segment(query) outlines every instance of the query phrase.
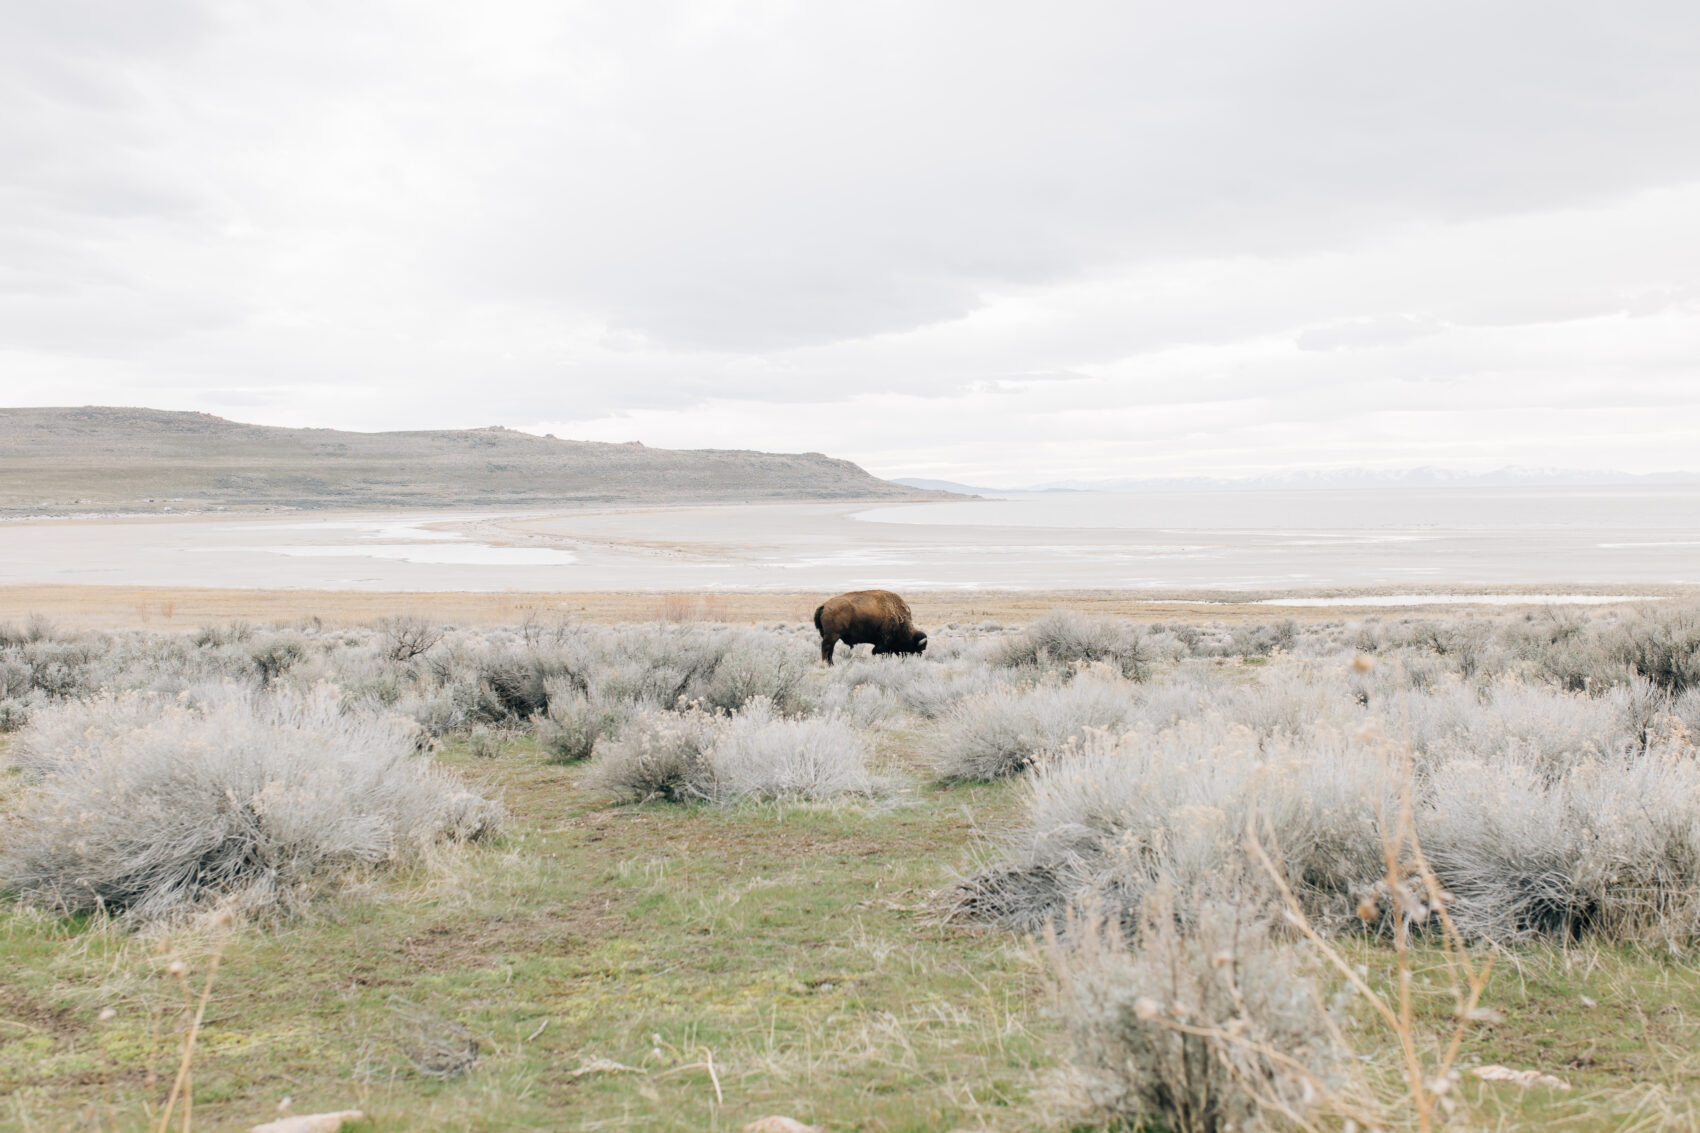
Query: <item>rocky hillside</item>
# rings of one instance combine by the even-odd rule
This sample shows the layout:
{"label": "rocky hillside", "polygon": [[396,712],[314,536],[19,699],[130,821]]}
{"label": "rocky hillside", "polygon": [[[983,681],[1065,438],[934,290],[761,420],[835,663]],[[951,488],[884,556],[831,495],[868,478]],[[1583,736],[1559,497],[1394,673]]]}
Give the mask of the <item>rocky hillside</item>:
{"label": "rocky hillside", "polygon": [[877,479],[853,463],[816,453],[782,454],[735,450],[672,450],[541,437],[497,427],[468,430],[362,433],[248,425],[201,413],[101,407],[0,409],[0,514],[18,514],[266,508],[528,506],[562,504],[671,504],[732,501],[937,498],[941,495]]}

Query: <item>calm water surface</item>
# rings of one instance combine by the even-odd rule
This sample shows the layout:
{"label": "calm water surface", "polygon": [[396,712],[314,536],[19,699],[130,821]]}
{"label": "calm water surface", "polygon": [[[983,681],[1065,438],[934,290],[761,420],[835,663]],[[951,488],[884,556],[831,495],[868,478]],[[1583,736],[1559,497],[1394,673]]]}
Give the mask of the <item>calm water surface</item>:
{"label": "calm water surface", "polygon": [[1473,488],[1348,491],[1320,490],[1117,493],[1020,493],[992,499],[881,507],[858,513],[857,518],[868,522],[931,525],[1177,531],[1248,531],[1335,532],[1355,536],[1416,534],[1434,530],[1640,530],[1693,533],[1692,540],[1660,540],[1658,545],[1700,547],[1700,485],[1634,487]]}

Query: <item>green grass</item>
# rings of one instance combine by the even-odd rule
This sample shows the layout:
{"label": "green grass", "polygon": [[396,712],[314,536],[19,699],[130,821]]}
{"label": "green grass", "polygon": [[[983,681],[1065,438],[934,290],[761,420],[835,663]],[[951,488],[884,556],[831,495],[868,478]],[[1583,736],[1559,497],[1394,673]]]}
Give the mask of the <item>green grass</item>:
{"label": "green grass", "polygon": [[[972,824],[1006,807],[1006,788],[919,793],[870,809],[611,807],[575,788],[580,768],[543,766],[524,740],[495,760],[468,764],[463,748],[444,757],[498,786],[514,816],[500,843],[455,854],[444,873],[390,878],[302,923],[241,933],[231,944],[213,992],[194,1067],[197,1122],[214,1129],[267,1119],[287,1094],[296,1112],[362,1106],[376,1129],[543,1128],[726,1129],[775,1112],[845,1128],[941,1129],[992,1124],[1026,1106],[1053,1044],[1038,1009],[1038,970],[1022,946],[1004,934],[937,926],[921,906],[966,858]],[[0,944],[15,974],[0,995],[0,1125],[58,1129],[86,1109],[115,1130],[145,1127],[144,1102],[163,1098],[177,1055],[183,995],[166,966],[181,956],[195,985],[207,966],[205,937],[147,941],[22,913],[0,914]],[[444,1083],[420,1076],[403,1050],[416,1040],[397,1000],[466,1026],[479,1041],[480,1060],[468,1074]],[[643,1073],[573,1073],[596,1058],[639,1068]],[[706,1064],[711,1053],[725,1103],[719,1104]]]}
{"label": "green grass", "polygon": [[[1043,974],[1024,943],[1004,933],[938,925],[926,900],[971,860],[979,833],[1012,819],[1014,798],[1009,785],[911,789],[894,803],[840,808],[611,807],[576,787],[583,768],[545,765],[523,739],[492,760],[471,761],[462,741],[440,757],[501,790],[513,817],[501,841],[448,855],[442,869],[384,878],[296,923],[243,930],[228,944],[194,1062],[195,1126],[239,1129],[272,1117],[286,1095],[296,1112],[361,1107],[378,1130],[539,1128],[729,1130],[773,1112],[843,1130],[1029,1129],[1053,1119],[1040,1091],[1066,1047],[1044,1009]],[[1700,975],[1689,960],[1585,944],[1503,954],[1486,1002],[1505,1018],[1473,1032],[1461,1063],[1539,1067],[1574,1083],[1571,1093],[1465,1082],[1473,1126],[1578,1130],[1694,1126],[1700,1082]],[[0,1128],[142,1130],[170,1085],[182,1039],[183,992],[167,965],[182,958],[197,989],[206,972],[209,936],[183,933],[150,940],[10,909],[0,913]],[[436,1028],[431,1018],[462,1025],[479,1044],[478,1063],[451,1081],[423,1076],[408,1055]],[[1447,1001],[1437,955],[1421,955],[1424,1018],[1443,1029]],[[1372,1067],[1395,1069],[1392,1045],[1367,1024],[1357,1035]],[[1385,981],[1391,953],[1358,943],[1353,957]],[[600,1058],[635,1070],[576,1073]]]}
{"label": "green grass", "polygon": [[[1574,943],[1496,950],[1494,974],[1481,1003],[1499,1018],[1471,1025],[1456,1065],[1464,1071],[1458,1093],[1471,1127],[1557,1130],[1700,1129],[1700,976],[1691,957],[1672,957],[1629,947]],[[1424,948],[1412,953],[1420,1040],[1430,1066],[1452,1032],[1454,1015],[1444,959],[1438,948]],[[1402,1069],[1392,1037],[1362,1008],[1354,1011],[1354,1043],[1373,1076],[1397,1093]],[[1353,962],[1363,964],[1371,984],[1391,998],[1394,981],[1394,954],[1384,945],[1356,941],[1342,950]],[[1468,1069],[1491,1064],[1544,1071],[1569,1083],[1570,1091],[1481,1082]]]}

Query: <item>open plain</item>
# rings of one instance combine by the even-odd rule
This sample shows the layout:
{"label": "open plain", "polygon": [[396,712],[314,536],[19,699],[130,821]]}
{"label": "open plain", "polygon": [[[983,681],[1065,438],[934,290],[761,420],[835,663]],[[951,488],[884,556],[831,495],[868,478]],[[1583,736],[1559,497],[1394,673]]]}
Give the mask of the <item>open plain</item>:
{"label": "open plain", "polygon": [[[370,1129],[729,1129],[779,1114],[834,1131],[1177,1126],[1215,1108],[1241,1122],[1365,1127],[1694,1128],[1700,1108],[1699,874],[1700,627],[1690,525],[1659,493],[1566,505],[1514,494],[1482,515],[1425,497],[1366,511],[1362,499],[1092,501],[1065,497],[891,505],[818,501],[676,507],[47,517],[0,524],[0,815],[0,941],[19,975],[0,994],[0,1128],[155,1129],[164,1117],[238,1129],[282,1113],[360,1108]],[[932,640],[925,658],[817,660],[811,611],[830,592],[861,585],[899,585]]]}
{"label": "open plain", "polygon": [[[804,594],[409,595],[406,615],[370,592],[55,589],[5,592],[37,612],[0,625],[0,744],[14,766],[1,780],[0,942],[13,965],[0,1002],[0,1126],[151,1130],[174,1092],[203,1128],[242,1128],[283,1112],[362,1109],[371,1129],[729,1129],[779,1114],[827,1129],[1059,1129],[1167,1120],[1175,1056],[1242,1067],[1192,1083],[1199,1105],[1296,1106],[1321,1125],[1418,1129],[1444,1108],[1474,1127],[1693,1128],[1700,1096],[1700,981],[1690,960],[1700,932],[1699,826],[1700,623],[1680,595],[1603,605],[1359,608],[1145,603],[1126,594],[917,593],[932,639],[926,658],[817,660]],[[42,615],[84,594],[83,629]],[[1409,885],[1451,918],[1414,920]],[[1282,864],[1264,872],[1250,852],[1252,830]],[[1271,1096],[1235,1087],[1242,1072],[1270,1075]],[[1280,929],[1281,884],[1306,932]],[[1178,906],[1187,935],[1145,917]],[[1493,1066],[1540,1082],[1482,1081]]]}

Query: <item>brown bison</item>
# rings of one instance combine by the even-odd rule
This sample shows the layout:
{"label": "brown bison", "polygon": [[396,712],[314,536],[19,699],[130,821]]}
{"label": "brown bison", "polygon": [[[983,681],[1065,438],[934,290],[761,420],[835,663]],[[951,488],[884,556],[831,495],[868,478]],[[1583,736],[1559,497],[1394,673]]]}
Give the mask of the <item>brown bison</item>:
{"label": "brown bison", "polygon": [[913,625],[910,608],[900,596],[886,590],[865,590],[846,593],[830,599],[814,611],[814,623],[821,636],[821,657],[828,665],[832,664],[835,645],[840,641],[852,647],[864,643],[873,644],[873,654],[921,654],[927,646],[927,635]]}

